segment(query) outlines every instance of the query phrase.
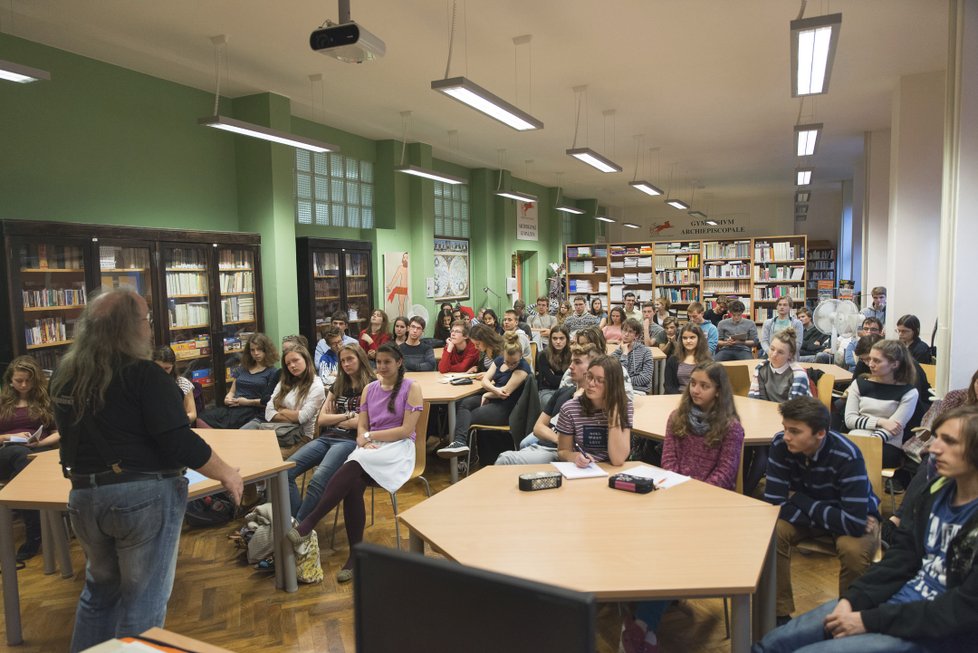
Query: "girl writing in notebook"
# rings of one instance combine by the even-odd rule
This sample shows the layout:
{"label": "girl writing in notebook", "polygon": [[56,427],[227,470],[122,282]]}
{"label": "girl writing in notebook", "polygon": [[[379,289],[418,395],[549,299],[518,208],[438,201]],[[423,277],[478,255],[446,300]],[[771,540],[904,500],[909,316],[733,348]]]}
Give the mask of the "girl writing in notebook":
{"label": "girl writing in notebook", "polygon": [[558,457],[564,462],[573,462],[579,467],[587,467],[594,462],[607,462],[618,467],[625,462],[630,452],[630,431],[633,415],[633,405],[626,395],[621,364],[612,357],[602,355],[592,360],[587,370],[583,395],[569,400],[561,407],[555,430],[558,435]]}

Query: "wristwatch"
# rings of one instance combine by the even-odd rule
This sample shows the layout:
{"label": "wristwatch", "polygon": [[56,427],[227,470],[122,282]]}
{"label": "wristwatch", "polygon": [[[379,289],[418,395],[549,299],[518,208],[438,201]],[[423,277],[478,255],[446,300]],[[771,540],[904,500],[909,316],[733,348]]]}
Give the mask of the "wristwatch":
{"label": "wristwatch", "polygon": [[369,430],[364,433],[364,439],[368,442],[372,442]]}

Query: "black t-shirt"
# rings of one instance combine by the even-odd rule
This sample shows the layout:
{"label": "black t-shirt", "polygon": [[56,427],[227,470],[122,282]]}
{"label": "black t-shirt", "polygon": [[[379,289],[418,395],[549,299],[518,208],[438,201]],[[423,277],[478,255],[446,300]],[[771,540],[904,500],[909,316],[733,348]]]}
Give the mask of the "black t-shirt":
{"label": "black t-shirt", "polygon": [[189,428],[180,389],[155,362],[139,360],[116,370],[105,395],[105,406],[97,413],[87,415],[80,423],[76,423],[70,397],[55,397],[55,417],[63,442],[62,463],[69,464],[64,458],[73,447],[76,451],[71,473],[86,474],[108,471],[108,462],[103,459],[90,435],[94,429],[100,434],[114,456],[121,461],[122,469],[130,471],[157,471],[178,469],[185,466],[196,469],[206,464],[211,454],[211,447]]}

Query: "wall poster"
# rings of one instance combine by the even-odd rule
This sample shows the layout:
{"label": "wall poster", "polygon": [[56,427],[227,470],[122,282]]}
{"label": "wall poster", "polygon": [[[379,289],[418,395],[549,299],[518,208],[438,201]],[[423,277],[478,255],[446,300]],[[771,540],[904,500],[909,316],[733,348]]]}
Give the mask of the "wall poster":
{"label": "wall poster", "polygon": [[407,251],[401,252],[388,252],[384,254],[385,311],[393,322],[395,316],[405,316],[411,304],[409,264],[409,255]]}
{"label": "wall poster", "polygon": [[434,297],[435,301],[466,299],[470,297],[469,255],[469,239],[439,238],[434,238]]}

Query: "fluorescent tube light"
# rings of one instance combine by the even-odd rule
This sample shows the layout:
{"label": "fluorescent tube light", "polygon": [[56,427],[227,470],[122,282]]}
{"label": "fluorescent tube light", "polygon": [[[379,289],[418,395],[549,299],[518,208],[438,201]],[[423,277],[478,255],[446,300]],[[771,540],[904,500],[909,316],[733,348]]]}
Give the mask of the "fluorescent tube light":
{"label": "fluorescent tube light", "polygon": [[394,171],[445,183],[453,185],[467,184],[469,181],[463,178],[438,172],[415,165],[403,165],[394,167]]}
{"label": "fluorescent tube light", "polygon": [[494,193],[498,196],[526,203],[537,203],[537,197],[533,195],[516,191],[508,191],[504,190]]}
{"label": "fluorescent tube light", "polygon": [[338,146],[273,129],[268,127],[217,115],[198,119],[198,124],[285,145],[314,152],[339,152],[340,148]]}
{"label": "fluorescent tube light", "polygon": [[0,79],[17,83],[30,83],[43,80],[50,80],[50,73],[46,71],[3,60],[0,60]]}
{"label": "fluorescent tube light", "polygon": [[810,191],[796,191],[795,196],[795,203],[808,203],[810,199]]}
{"label": "fluorescent tube light", "polygon": [[622,172],[623,168],[614,162],[591,149],[586,148],[573,148],[565,150],[567,154],[605,173],[611,173]]}
{"label": "fluorescent tube light", "polygon": [[555,210],[560,211],[566,213],[577,215],[583,215],[585,211],[574,206],[569,205],[562,203],[555,206]]}
{"label": "fluorescent tube light", "polygon": [[628,184],[637,190],[638,190],[651,196],[658,196],[663,194],[662,190],[647,181],[633,181]]}
{"label": "fluorescent tube light", "polygon": [[791,42],[791,86],[792,97],[819,94],[827,92],[841,25],[842,13],[790,21]]}
{"label": "fluorescent tube light", "polygon": [[809,206],[808,204],[795,204],[795,214],[807,214]]}
{"label": "fluorescent tube light", "polygon": [[806,156],[810,156],[814,154],[824,124],[815,124],[799,125],[794,128],[796,139],[796,153],[798,157]]}
{"label": "fluorescent tube light", "polygon": [[608,217],[597,215],[596,214],[595,219],[596,220],[608,223],[613,223],[617,222],[615,220]]}
{"label": "fluorescent tube light", "polygon": [[467,105],[519,131],[524,131],[544,128],[543,122],[528,114],[464,77],[456,77],[447,79],[437,80],[431,82],[432,89],[443,93],[462,103]]}
{"label": "fluorescent tube light", "polygon": [[696,210],[687,211],[689,216],[701,219],[706,219],[707,215],[701,211]]}
{"label": "fluorescent tube light", "polygon": [[623,223],[623,226],[628,228],[635,229],[639,229],[640,227],[639,225],[631,223],[625,222],[627,223]]}
{"label": "fluorescent tube light", "polygon": [[814,169],[812,168],[797,168],[795,172],[796,172],[796,185],[800,186],[809,185],[811,181],[812,174]]}
{"label": "fluorescent tube light", "polygon": [[667,199],[666,202],[669,205],[679,210],[687,210],[690,208],[689,205],[682,201],[677,199]]}

